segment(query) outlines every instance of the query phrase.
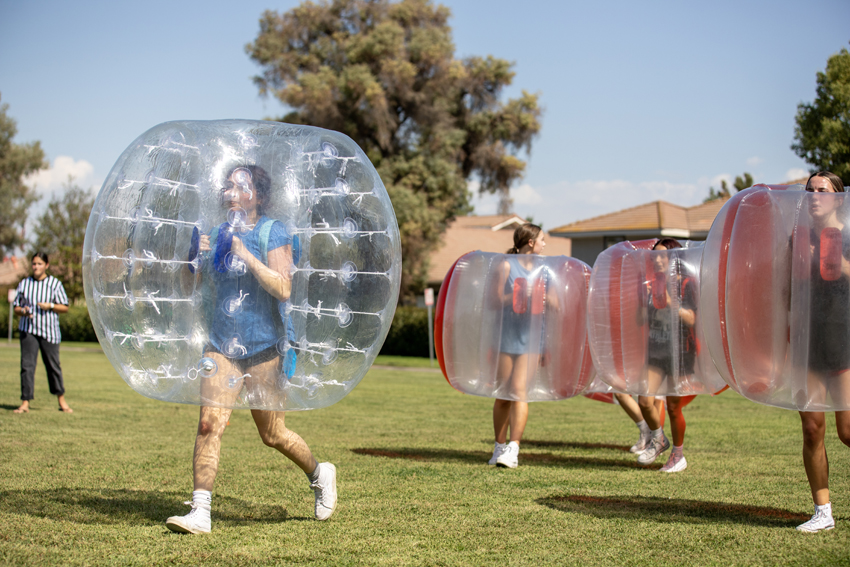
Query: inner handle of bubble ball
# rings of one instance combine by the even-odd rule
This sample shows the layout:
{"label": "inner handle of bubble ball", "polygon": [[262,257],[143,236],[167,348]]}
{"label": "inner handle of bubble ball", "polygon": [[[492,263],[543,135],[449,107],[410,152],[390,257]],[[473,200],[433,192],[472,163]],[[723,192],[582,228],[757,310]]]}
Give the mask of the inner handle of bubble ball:
{"label": "inner handle of bubble ball", "polygon": [[188,256],[188,266],[191,273],[195,274],[195,267],[192,263],[199,255],[200,236],[200,232],[197,227],[193,227]]}
{"label": "inner handle of bubble ball", "polygon": [[667,307],[667,292],[666,294],[667,280],[665,272],[655,272],[652,284],[652,296],[653,306],[657,309],[663,309]]}
{"label": "inner handle of bubble ball", "polygon": [[514,313],[519,314],[523,314],[527,311],[528,303],[527,294],[528,296],[528,286],[526,278],[516,278],[514,282],[512,304]]}
{"label": "inner handle of bubble ball", "polygon": [[823,280],[828,281],[835,281],[840,277],[841,273],[842,255],[843,245],[841,232],[838,228],[832,227],[827,227],[821,232],[820,243],[820,273]]}
{"label": "inner handle of bubble ball", "polygon": [[540,277],[535,279],[532,291],[532,315],[538,315],[542,314],[544,309],[545,289],[545,283],[544,278]]}
{"label": "inner handle of bubble ball", "polygon": [[214,258],[214,266],[217,272],[222,273],[226,273],[228,269],[226,258],[232,247],[233,232],[227,223],[223,223],[217,230],[216,247]]}

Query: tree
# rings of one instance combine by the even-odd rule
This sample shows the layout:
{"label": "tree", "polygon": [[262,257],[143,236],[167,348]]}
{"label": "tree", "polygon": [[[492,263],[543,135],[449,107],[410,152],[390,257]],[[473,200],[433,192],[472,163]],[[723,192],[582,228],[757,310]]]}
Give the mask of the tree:
{"label": "tree", "polygon": [[814,168],[810,171],[827,170],[841,177],[845,184],[850,184],[850,53],[845,48],[828,59],[825,72],[817,72],[816,98],[812,104],[798,104],[794,137],[795,142],[790,148]]}
{"label": "tree", "polygon": [[[721,180],[721,186],[720,190],[715,190],[712,186],[710,188],[709,196],[702,202],[706,203],[719,199],[727,199],[731,197],[732,193],[731,193],[726,180]],[[753,178],[748,172],[744,172],[743,177],[737,176],[733,184],[736,193],[753,185]]]}
{"label": "tree", "polygon": [[35,237],[31,253],[38,251],[45,251],[49,257],[51,273],[62,281],[70,301],[74,302],[84,297],[82,273],[82,251],[87,225],[94,201],[91,191],[82,189],[73,183],[73,179],[70,175],[64,187],[64,192],[61,197],[53,197],[48,205],[47,209],[38,219],[34,229]]}
{"label": "tree", "polygon": [[16,122],[7,115],[8,104],[1,104],[0,109],[0,255],[5,255],[24,243],[24,229],[30,205],[38,199],[33,190],[24,183],[25,177],[47,167],[39,141],[22,145],[11,142],[17,132]]}
{"label": "tree", "polygon": [[253,79],[262,95],[272,95],[293,110],[280,119],[286,122],[313,125],[343,132],[357,142],[376,166],[393,203],[401,231],[403,257],[402,296],[408,300],[423,289],[428,255],[437,246],[449,220],[470,210],[468,182],[473,175],[480,180],[480,192],[499,193],[502,212],[510,209],[509,187],[523,175],[525,164],[518,153],[531,151],[531,142],[540,129],[538,97],[523,91],[521,96],[501,103],[500,95],[513,79],[512,63],[489,56],[455,60],[448,8],[423,0],[335,0],[318,3],[306,2],[283,14],[266,10],[260,21],[260,33],[245,49],[264,71]]}

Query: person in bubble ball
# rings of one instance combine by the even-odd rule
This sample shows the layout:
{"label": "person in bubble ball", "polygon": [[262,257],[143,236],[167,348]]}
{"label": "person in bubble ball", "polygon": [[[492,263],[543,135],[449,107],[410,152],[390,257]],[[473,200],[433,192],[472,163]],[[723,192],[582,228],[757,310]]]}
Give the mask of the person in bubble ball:
{"label": "person in bubble ball", "polygon": [[[809,213],[813,222],[810,240],[812,250],[810,336],[809,341],[809,370],[808,383],[810,392],[829,393],[837,404],[845,405],[850,403],[850,320],[847,315],[850,302],[850,228],[845,222],[847,212],[842,212],[842,201],[822,193],[844,193],[843,181],[836,175],[826,171],[820,171],[811,175],[806,184],[806,191],[814,193],[810,200]],[[833,529],[835,524],[832,512],[828,485],[829,467],[824,441],[826,428],[825,412],[800,411],[803,436],[803,460],[816,511],[810,520],[797,527],[799,531],[811,533]],[[840,272],[835,280],[827,281],[822,277],[820,265],[821,234],[825,228],[838,229],[842,237]],[[850,411],[835,411],[835,418],[839,438],[845,445],[850,446]]]}
{"label": "person in bubble ball", "polygon": [[[183,533],[208,533],[211,529],[210,515],[212,491],[218,469],[222,436],[233,410],[221,406],[230,405],[244,386],[249,396],[275,395],[283,361],[277,349],[282,324],[277,305],[289,298],[291,287],[290,269],[293,262],[292,239],[283,225],[263,215],[269,201],[271,181],[267,172],[259,166],[247,165],[234,168],[228,173],[221,194],[222,205],[242,220],[248,232],[227,234],[226,224],[215,231],[213,240],[207,235],[200,235],[198,250],[207,257],[212,251],[223,252],[223,239],[233,236],[225,262],[231,269],[216,269],[213,262],[205,262],[203,278],[213,278],[215,285],[215,296],[208,345],[203,356],[214,361],[217,370],[212,378],[202,380],[201,400],[210,404],[201,406],[193,457],[194,491],[189,514],[167,518],[166,525],[172,531]],[[315,493],[315,518],[326,521],[333,514],[337,499],[335,466],[330,463],[318,463],[304,440],[285,426],[284,412],[251,409],[251,413],[263,443],[279,451],[305,472]],[[266,230],[267,242],[261,244],[264,224],[273,222],[270,231]],[[267,250],[267,264],[262,261],[261,246]],[[236,329],[241,330],[241,336],[234,338]],[[195,277],[187,270],[184,275],[188,278]]]}
{"label": "person in bubble ball", "polygon": [[[696,340],[694,330],[698,300],[692,276],[685,273],[683,263],[678,263],[675,271],[677,275],[662,291],[665,295],[660,301],[652,297],[653,290],[648,291],[650,296],[647,305],[647,315],[649,331],[647,380],[649,392],[656,390],[664,378],[674,373],[681,377],[689,376],[694,373],[696,357]],[[655,404],[655,396],[639,396],[638,404],[650,430],[648,435],[640,439],[636,448],[638,463],[646,465],[652,463],[671,446],[663,431],[660,412]],[[669,473],[684,471],[688,464],[682,452],[686,425],[682,410],[695,396],[668,396],[665,400],[670,421],[670,427],[673,440],[673,449],[667,463],[659,470]],[[670,255],[658,254],[652,257],[655,274],[670,274]],[[663,251],[681,248],[681,244],[673,238],[663,238],[653,246],[653,250]],[[670,344],[674,332],[678,334],[679,353],[677,370],[673,368],[674,360],[670,351]],[[678,295],[677,325],[671,323],[670,310],[674,303],[670,294],[671,290]],[[641,451],[641,443],[645,441],[645,447]]]}
{"label": "person in bubble ball", "polygon": [[[516,256],[503,263],[497,289],[501,292],[499,300],[503,310],[502,333],[497,369],[497,382],[500,386],[508,383],[512,396],[525,397],[529,366],[535,367],[540,358],[539,348],[529,344],[529,324],[531,308],[520,314],[514,312],[513,305],[514,282],[519,278],[528,278],[533,266],[533,260],[523,258],[524,255],[542,254],[546,244],[541,227],[527,222],[515,230],[513,236],[514,246],[506,252]],[[528,417],[528,402],[496,399],[493,410],[493,421],[495,437],[494,450],[489,464],[504,468],[517,468],[519,447]],[[557,308],[555,295],[548,295],[547,299]],[[508,441],[508,429],[511,434]]]}

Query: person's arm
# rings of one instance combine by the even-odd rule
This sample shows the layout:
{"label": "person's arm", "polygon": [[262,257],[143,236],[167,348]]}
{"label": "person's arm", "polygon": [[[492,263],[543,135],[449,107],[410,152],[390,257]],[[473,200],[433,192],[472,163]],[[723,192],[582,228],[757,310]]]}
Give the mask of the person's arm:
{"label": "person's arm", "polygon": [[234,254],[244,261],[248,269],[268,293],[280,301],[285,301],[289,299],[291,292],[291,276],[290,271],[292,264],[292,249],[291,245],[280,246],[268,252],[268,267],[264,264],[249,251],[238,237],[234,235],[231,250]]}
{"label": "person's arm", "polygon": [[685,288],[682,303],[678,310],[678,315],[683,324],[688,327],[693,327],[695,324],[696,299],[692,281],[685,282]]}
{"label": "person's arm", "polygon": [[69,306],[64,304],[52,302],[40,302],[36,305],[41,309],[47,311],[52,311],[58,314],[68,313]]}

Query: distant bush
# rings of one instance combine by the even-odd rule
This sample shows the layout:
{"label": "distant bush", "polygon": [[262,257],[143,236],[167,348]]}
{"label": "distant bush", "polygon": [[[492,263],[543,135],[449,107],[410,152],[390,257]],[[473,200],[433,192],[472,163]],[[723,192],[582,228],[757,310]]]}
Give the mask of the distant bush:
{"label": "distant bush", "polygon": [[[84,342],[97,342],[97,338],[88,314],[86,304],[70,306],[68,312],[59,316],[60,326],[63,341]],[[10,305],[3,301],[0,305],[0,338],[8,338],[9,309]],[[17,330],[19,317],[13,316],[13,337],[17,339],[19,335]]]}
{"label": "distant bush", "polygon": [[429,357],[428,347],[429,343],[428,334],[427,309],[416,307],[398,306],[388,336],[379,354],[387,355]]}

